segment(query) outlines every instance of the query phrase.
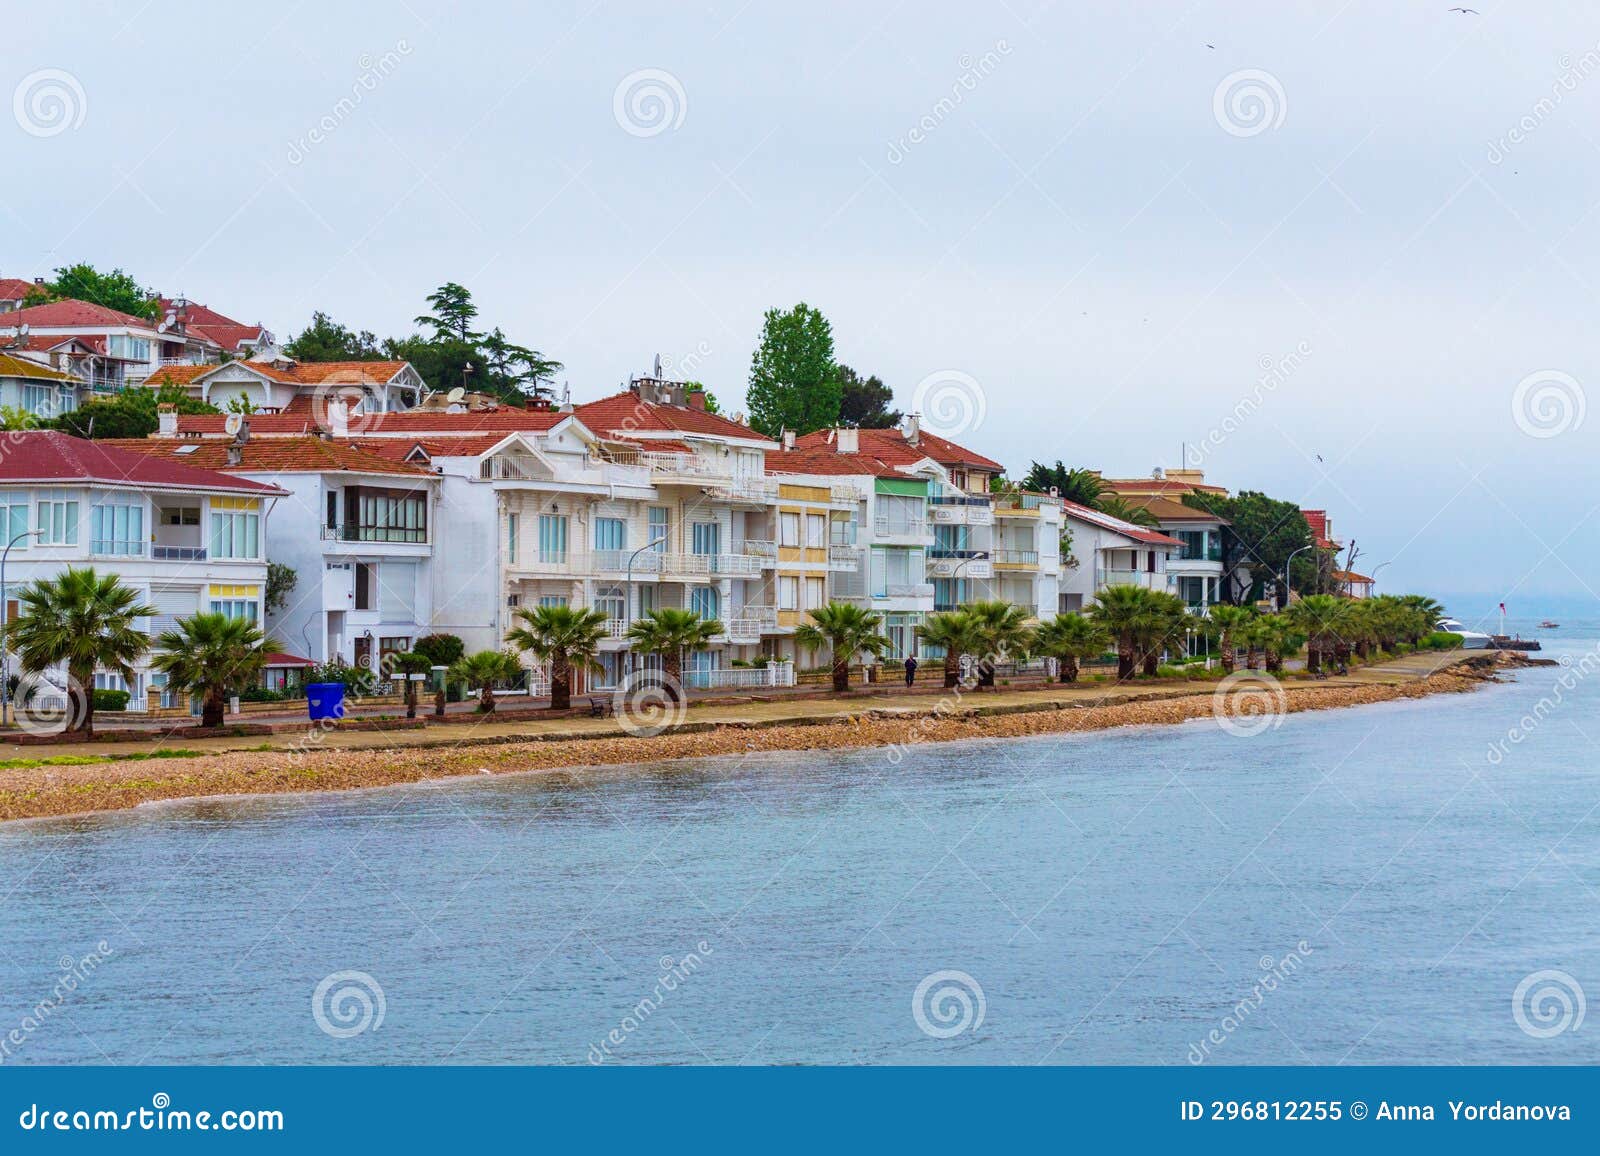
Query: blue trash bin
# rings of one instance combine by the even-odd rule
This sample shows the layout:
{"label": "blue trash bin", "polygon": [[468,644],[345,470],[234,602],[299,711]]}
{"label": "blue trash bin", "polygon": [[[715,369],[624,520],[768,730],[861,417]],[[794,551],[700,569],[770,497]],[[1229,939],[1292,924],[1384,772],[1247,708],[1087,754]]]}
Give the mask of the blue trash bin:
{"label": "blue trash bin", "polygon": [[345,686],[341,683],[314,683],[306,686],[309,720],[314,721],[326,719],[341,720],[345,713]]}

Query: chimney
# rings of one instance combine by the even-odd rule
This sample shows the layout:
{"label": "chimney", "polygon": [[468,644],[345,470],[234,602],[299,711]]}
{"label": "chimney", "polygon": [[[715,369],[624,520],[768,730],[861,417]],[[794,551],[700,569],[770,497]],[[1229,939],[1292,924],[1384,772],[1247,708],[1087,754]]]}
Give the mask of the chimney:
{"label": "chimney", "polygon": [[157,406],[158,414],[158,436],[165,437],[175,437],[177,433],[178,417],[175,404],[169,403],[162,403]]}
{"label": "chimney", "polygon": [[859,452],[859,429],[852,427],[840,427],[835,432],[835,444],[837,452],[843,454],[855,454]]}
{"label": "chimney", "polygon": [[707,407],[705,394],[703,390],[690,390],[686,392],[686,400],[689,408],[702,412],[706,412]]}
{"label": "chimney", "polygon": [[238,468],[243,462],[243,446],[236,441],[229,444],[226,451],[226,466],[230,468]]}
{"label": "chimney", "polygon": [[796,435],[795,431],[786,429],[782,431],[782,443],[785,451],[791,451],[795,448],[796,440]]}
{"label": "chimney", "polygon": [[36,276],[34,279],[34,283],[37,285],[43,286],[46,282],[44,277],[40,276]]}
{"label": "chimney", "polygon": [[908,443],[914,447],[920,445],[920,414],[912,413],[906,419],[906,425],[905,436]]}
{"label": "chimney", "polygon": [[333,396],[328,398],[326,406],[327,423],[331,436],[337,439],[345,439],[348,435],[348,423],[349,409],[347,401],[343,398],[338,396]]}
{"label": "chimney", "polygon": [[661,387],[665,402],[672,406],[681,408],[686,405],[684,384],[679,382],[662,382]]}

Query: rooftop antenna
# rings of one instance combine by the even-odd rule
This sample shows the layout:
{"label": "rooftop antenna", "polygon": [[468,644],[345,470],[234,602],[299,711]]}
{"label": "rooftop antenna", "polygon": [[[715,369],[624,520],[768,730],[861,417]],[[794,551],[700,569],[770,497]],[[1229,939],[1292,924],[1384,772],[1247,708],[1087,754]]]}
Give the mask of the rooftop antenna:
{"label": "rooftop antenna", "polygon": [[565,380],[563,384],[562,399],[561,405],[565,406],[570,405],[570,382]]}
{"label": "rooftop antenna", "polygon": [[659,353],[655,355],[653,376],[658,380],[662,378],[662,361]]}

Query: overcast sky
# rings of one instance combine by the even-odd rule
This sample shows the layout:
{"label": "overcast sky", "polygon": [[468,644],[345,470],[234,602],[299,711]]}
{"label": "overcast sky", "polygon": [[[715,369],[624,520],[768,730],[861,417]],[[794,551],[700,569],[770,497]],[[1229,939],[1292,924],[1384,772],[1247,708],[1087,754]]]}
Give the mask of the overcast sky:
{"label": "overcast sky", "polygon": [[945,428],[1021,472],[1033,457],[1130,475],[1179,464],[1186,444],[1212,480],[1324,507],[1389,589],[1431,588],[1471,615],[1506,597],[1515,611],[1596,607],[1599,414],[1584,416],[1585,390],[1600,389],[1595,323],[1600,273],[1600,11],[1593,4],[1476,2],[1477,16],[1434,2],[1002,4],[638,4],[200,4],[63,1],[7,25],[0,90],[15,96],[2,128],[10,178],[0,185],[0,275],[32,276],[71,260],[122,266],[145,282],[290,335],[318,308],[380,335],[407,331],[428,290],[448,279],[469,286],[487,322],[563,361],[576,401],[606,394],[660,354],[737,409],[763,309],[807,300],[832,319],[840,359],[891,384],[901,407],[939,404]]}

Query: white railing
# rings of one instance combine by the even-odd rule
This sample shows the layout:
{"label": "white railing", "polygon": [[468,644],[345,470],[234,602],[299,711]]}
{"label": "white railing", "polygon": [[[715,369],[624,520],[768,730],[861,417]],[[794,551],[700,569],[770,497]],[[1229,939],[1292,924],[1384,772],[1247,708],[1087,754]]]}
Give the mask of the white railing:
{"label": "white railing", "polygon": [[934,584],[924,583],[887,584],[885,597],[894,598],[911,598],[932,597],[934,593]]}
{"label": "white railing", "polygon": [[694,689],[722,689],[778,687],[791,687],[795,685],[794,665],[790,662],[776,662],[760,667],[738,667],[708,670],[687,670],[683,672],[683,682],[686,687]]}
{"label": "white railing", "polygon": [[758,641],[764,633],[770,633],[778,630],[778,614],[776,606],[747,606],[741,608],[737,614],[725,620],[723,636],[730,640],[743,640]]}
{"label": "white railing", "polygon": [[829,551],[829,569],[856,571],[859,567],[860,563],[860,553],[858,548],[850,545],[830,544]]}
{"label": "white railing", "polygon": [[927,537],[927,521],[920,519],[893,519],[880,516],[874,520],[875,533],[878,538],[897,537]]}
{"label": "white railing", "polygon": [[1000,564],[1021,565],[1038,565],[1039,561],[1038,551],[1029,549],[995,549],[992,553],[993,562]]}
{"label": "white railing", "polygon": [[777,559],[777,543],[771,540],[751,539],[746,539],[736,544],[740,553],[761,558],[768,561]]}
{"label": "white railing", "polygon": [[709,490],[713,497],[731,500],[764,503],[776,500],[778,489],[776,482],[756,477],[746,476],[736,476],[729,481],[712,485]]}
{"label": "white railing", "polygon": [[1136,570],[1096,568],[1096,589],[1119,585],[1133,585],[1155,590],[1164,590],[1169,586],[1168,576],[1163,572],[1151,572]]}
{"label": "white railing", "polygon": [[865,497],[864,491],[858,486],[847,483],[830,485],[830,499],[834,502],[853,503],[862,501]]}

